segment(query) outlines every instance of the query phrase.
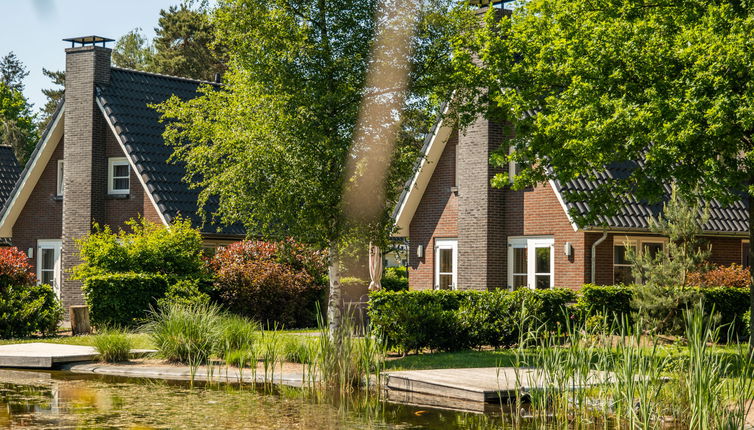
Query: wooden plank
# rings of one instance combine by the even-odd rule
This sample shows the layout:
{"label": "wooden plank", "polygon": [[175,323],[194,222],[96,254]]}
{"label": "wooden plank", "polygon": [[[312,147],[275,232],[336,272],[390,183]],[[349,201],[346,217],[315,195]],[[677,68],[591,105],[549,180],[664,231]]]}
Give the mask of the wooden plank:
{"label": "wooden plank", "polygon": [[95,348],[86,346],[55,344],[51,343],[29,343],[23,344],[0,345],[0,367],[43,368],[51,368],[56,364],[83,361],[90,361],[96,359],[98,354]]}

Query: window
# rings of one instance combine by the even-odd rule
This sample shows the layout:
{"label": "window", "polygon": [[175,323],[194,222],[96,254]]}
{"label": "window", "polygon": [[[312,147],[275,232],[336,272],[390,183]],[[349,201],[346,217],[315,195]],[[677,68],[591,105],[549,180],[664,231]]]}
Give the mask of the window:
{"label": "window", "polygon": [[525,287],[535,289],[548,289],[554,286],[554,262],[553,255],[554,239],[549,237],[522,237],[520,238],[510,238],[508,245],[509,249],[508,258],[508,280],[509,288],[514,289]]}
{"label": "window", "polygon": [[59,299],[60,295],[60,282],[61,278],[60,261],[62,241],[58,239],[52,239],[48,240],[38,240],[37,245],[37,273],[38,283],[51,285]]}
{"label": "window", "polygon": [[665,246],[667,239],[663,238],[615,237],[613,249],[613,284],[628,284],[636,282],[632,273],[632,262],[628,259],[629,249],[633,253],[638,253],[639,255],[648,254],[654,259],[659,253],[664,252]]}
{"label": "window", "polygon": [[435,239],[435,289],[449,290],[456,289],[457,281],[457,239]]}
{"label": "window", "polygon": [[110,158],[108,161],[109,166],[108,171],[108,194],[128,194],[130,190],[130,167],[126,158]]}
{"label": "window", "polygon": [[64,186],[64,160],[57,160],[57,177],[56,196],[63,196]]}

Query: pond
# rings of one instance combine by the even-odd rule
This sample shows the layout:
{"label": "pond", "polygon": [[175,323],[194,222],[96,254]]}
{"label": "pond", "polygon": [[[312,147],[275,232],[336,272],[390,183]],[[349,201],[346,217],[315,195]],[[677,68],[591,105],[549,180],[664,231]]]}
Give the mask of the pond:
{"label": "pond", "polygon": [[237,386],[190,387],[186,384],[151,380],[81,375],[55,371],[37,372],[9,370],[0,370],[0,428],[81,428],[104,429],[116,428],[139,429],[169,428],[266,429],[349,429],[476,428],[483,429],[504,427],[499,414],[478,414],[397,404],[379,400],[374,395],[369,398],[353,395],[343,399],[335,398],[295,389],[284,389],[273,392]]}

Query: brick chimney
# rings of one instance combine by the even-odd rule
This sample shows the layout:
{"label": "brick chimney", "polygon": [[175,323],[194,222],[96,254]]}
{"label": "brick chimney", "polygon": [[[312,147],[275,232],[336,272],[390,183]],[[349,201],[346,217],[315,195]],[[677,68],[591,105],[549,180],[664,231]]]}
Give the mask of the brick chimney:
{"label": "brick chimney", "polygon": [[63,40],[71,42],[71,47],[65,50],[66,56],[64,147],[64,184],[62,226],[62,274],[61,297],[64,310],[70,306],[84,304],[80,281],[71,279],[71,269],[81,263],[76,241],[91,232],[92,222],[102,218],[106,185],[105,134],[108,128],[95,100],[95,87],[108,84],[110,80],[111,49],[104,47],[105,43],[113,40],[95,36],[89,36]]}
{"label": "brick chimney", "polygon": [[[506,286],[506,261],[507,241],[504,231],[503,206],[503,190],[490,187],[490,180],[497,172],[490,164],[490,153],[501,146],[507,138],[505,134],[508,130],[501,124],[480,117],[459,133],[456,158],[458,198],[458,288],[484,290]],[[494,8],[498,19],[510,14],[509,10]],[[489,7],[481,7],[476,13],[482,21]],[[503,3],[481,0],[477,0],[478,4]]]}

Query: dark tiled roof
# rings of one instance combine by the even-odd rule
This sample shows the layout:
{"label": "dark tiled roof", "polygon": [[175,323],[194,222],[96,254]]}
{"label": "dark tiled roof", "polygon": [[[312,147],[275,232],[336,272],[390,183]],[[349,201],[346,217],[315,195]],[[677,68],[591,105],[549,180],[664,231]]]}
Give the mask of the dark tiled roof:
{"label": "dark tiled roof", "polygon": [[[614,216],[608,217],[598,216],[599,223],[609,228],[620,229],[648,229],[647,218],[651,216],[656,217],[662,212],[663,204],[669,197],[671,190],[668,184],[664,185],[665,196],[660,202],[652,204],[638,199],[632,194],[615,196],[622,202],[622,207]],[[555,183],[557,189],[563,196],[567,209],[582,215],[588,214],[590,209],[587,203],[568,200],[568,192],[589,192],[594,190],[602,184],[615,179],[625,179],[639,166],[639,162],[624,162],[610,164],[604,171],[595,173],[594,179],[584,179],[580,178],[563,185]],[[741,199],[728,206],[724,206],[717,199],[705,203],[709,209],[709,220],[704,227],[704,231],[723,233],[748,233],[748,198],[743,195]]]}
{"label": "dark tiled roof", "polygon": [[12,148],[9,146],[0,146],[0,207],[2,207],[13,191],[21,173],[21,169],[18,163]]}
{"label": "dark tiled roof", "polygon": [[[197,88],[204,82],[182,78],[117,68],[111,68],[111,84],[97,88],[97,96],[136,167],[137,173],[143,178],[159,209],[169,222],[179,215],[190,218],[197,226],[201,224],[197,203],[199,190],[190,188],[183,180],[185,168],[182,163],[169,162],[173,149],[165,144],[162,135],[165,128],[159,121],[159,114],[148,105],[163,102],[173,94],[184,100],[194,98],[198,95]],[[202,226],[204,233],[244,234],[244,229],[238,225],[229,227],[208,223]],[[217,207],[217,201],[207,203],[209,213]]]}

